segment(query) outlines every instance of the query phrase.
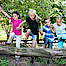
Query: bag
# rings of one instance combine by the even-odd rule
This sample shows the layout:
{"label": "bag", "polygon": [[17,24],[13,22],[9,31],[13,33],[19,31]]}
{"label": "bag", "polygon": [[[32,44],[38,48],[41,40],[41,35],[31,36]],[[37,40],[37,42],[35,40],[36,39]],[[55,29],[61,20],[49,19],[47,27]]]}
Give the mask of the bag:
{"label": "bag", "polygon": [[62,39],[66,39],[66,33],[62,33],[62,36],[61,34]]}

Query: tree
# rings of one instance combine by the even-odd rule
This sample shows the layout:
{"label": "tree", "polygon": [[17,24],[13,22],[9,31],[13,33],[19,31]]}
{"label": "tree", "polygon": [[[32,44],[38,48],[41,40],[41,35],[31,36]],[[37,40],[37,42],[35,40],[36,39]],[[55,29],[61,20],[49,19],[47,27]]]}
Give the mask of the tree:
{"label": "tree", "polygon": [[[44,19],[45,17],[50,16],[50,17],[56,17],[56,16],[61,15],[62,17],[66,17],[66,7],[63,5],[63,2],[64,0],[2,0],[0,2],[1,3],[1,6],[3,10],[6,11],[10,16],[13,16],[11,14],[13,11],[17,10],[20,13],[21,19],[23,21],[25,18],[28,17],[28,11],[29,11],[29,9],[35,9],[37,13],[42,18],[41,21],[42,21],[42,23],[44,23]],[[27,23],[24,24],[24,28],[28,28],[28,26],[26,26],[27,25]],[[53,19],[51,18],[52,21],[53,23],[55,22],[55,19]],[[64,18],[64,21],[66,21],[66,18]],[[5,21],[4,21],[5,22]],[[26,27],[25,26],[26,26]],[[40,28],[40,27],[39,28]],[[25,30],[25,29],[24,30]]]}

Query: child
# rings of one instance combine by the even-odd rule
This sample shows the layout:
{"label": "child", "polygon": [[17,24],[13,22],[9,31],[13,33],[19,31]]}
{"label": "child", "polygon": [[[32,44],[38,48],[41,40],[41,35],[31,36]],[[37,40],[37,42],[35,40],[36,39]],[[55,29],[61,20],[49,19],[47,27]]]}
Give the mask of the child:
{"label": "child", "polygon": [[16,47],[20,48],[21,37],[22,35],[22,30],[21,29],[19,30],[15,29],[19,26],[19,24],[23,22],[21,21],[19,13],[16,11],[15,11],[12,13],[13,17],[11,17],[5,12],[1,9],[1,8],[0,6],[0,11],[6,16],[11,19],[13,25],[13,29],[12,33],[11,33],[8,41],[4,43],[6,44],[10,44],[11,43],[13,38],[16,38]]}
{"label": "child", "polygon": [[[45,34],[43,39],[44,41],[43,49],[44,47],[45,49],[47,44],[48,44],[50,49],[52,49],[52,44],[54,37],[52,31],[51,33],[50,24],[51,22],[49,17],[46,17],[44,20],[46,25],[44,25],[43,30],[44,32],[45,30]],[[54,31],[54,28],[53,29]]]}
{"label": "child", "polygon": [[[66,25],[62,23],[62,17],[61,16],[57,16],[56,21],[57,22],[53,24],[53,26],[51,25],[52,28],[54,26],[55,30],[54,33],[55,31],[58,38],[58,48],[63,48],[63,38],[62,38],[65,32]],[[62,36],[62,34],[63,34],[63,35]]]}
{"label": "child", "polygon": [[[24,20],[19,26],[17,29],[21,29],[19,28],[26,22],[28,22],[29,26],[29,29],[27,30],[25,43],[26,45],[27,41],[27,40],[30,34],[32,37],[32,46],[34,49],[36,45],[36,41],[38,32],[38,24],[39,22],[41,26],[41,30],[42,30],[42,24],[39,17],[37,15],[35,10],[34,9],[30,9],[28,15],[30,16]],[[42,33],[43,32],[41,32],[41,33]]]}

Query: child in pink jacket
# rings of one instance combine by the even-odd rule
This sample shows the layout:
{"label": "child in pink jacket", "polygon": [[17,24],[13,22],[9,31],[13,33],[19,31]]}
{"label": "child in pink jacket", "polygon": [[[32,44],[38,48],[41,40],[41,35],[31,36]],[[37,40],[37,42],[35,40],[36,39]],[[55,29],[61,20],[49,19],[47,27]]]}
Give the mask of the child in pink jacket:
{"label": "child in pink jacket", "polygon": [[5,12],[1,9],[1,8],[0,6],[0,11],[6,16],[11,19],[13,27],[13,29],[12,33],[11,33],[8,41],[4,43],[6,44],[10,44],[11,43],[13,38],[16,38],[16,47],[20,48],[21,37],[22,35],[22,30],[21,29],[19,30],[15,29],[20,25],[18,24],[22,23],[21,19],[20,18],[20,14],[16,11],[15,10],[12,14],[13,17],[11,17]]}

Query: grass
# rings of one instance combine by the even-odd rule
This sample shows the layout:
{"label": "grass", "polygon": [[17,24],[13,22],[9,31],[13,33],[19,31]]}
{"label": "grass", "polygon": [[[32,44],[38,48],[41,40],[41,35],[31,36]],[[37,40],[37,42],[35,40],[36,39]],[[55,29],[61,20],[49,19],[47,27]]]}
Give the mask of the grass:
{"label": "grass", "polygon": [[7,35],[5,30],[0,27],[0,40],[7,40]]}

